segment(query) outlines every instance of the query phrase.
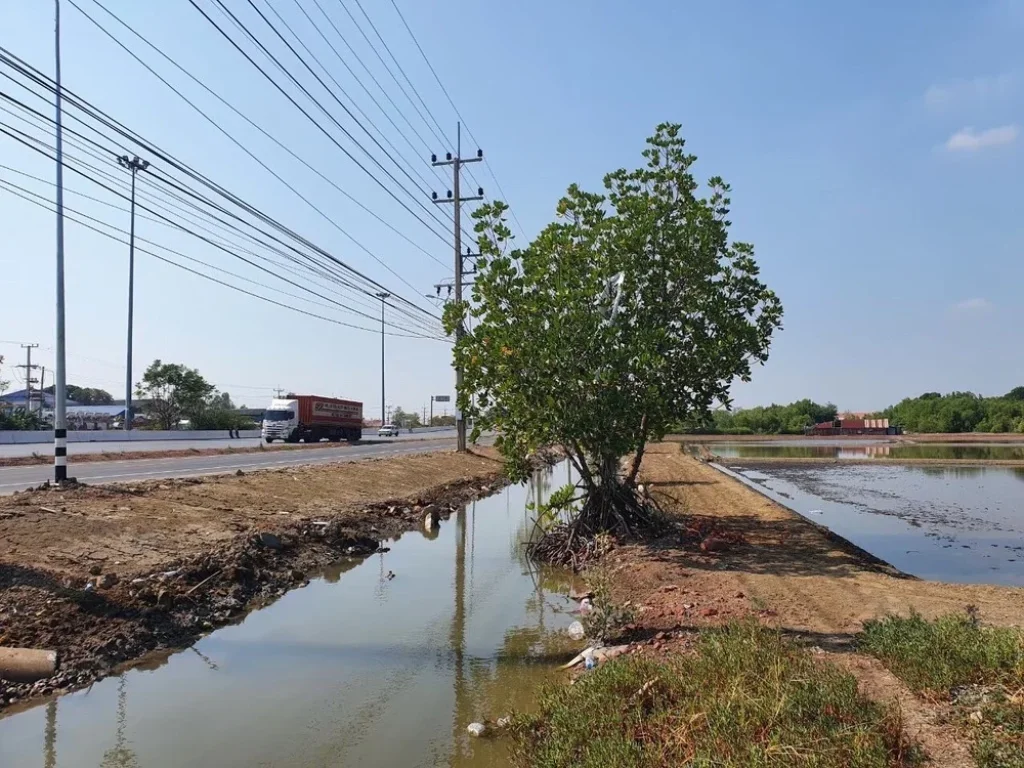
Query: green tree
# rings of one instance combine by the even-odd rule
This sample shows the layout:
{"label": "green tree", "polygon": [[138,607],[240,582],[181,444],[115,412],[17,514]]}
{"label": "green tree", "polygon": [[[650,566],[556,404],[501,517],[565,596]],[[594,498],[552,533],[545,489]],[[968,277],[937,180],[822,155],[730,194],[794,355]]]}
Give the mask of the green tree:
{"label": "green tree", "polygon": [[[110,393],[102,389],[77,386],[69,383],[66,388],[67,399],[83,405],[111,405],[114,399]],[[52,395],[55,393],[55,386],[52,385],[45,388],[45,392]]]}
{"label": "green tree", "polygon": [[[605,195],[588,193],[573,184],[557,205],[557,218],[526,249],[513,250],[503,202],[484,205],[475,214],[480,254],[471,302],[450,303],[444,314],[450,334],[471,315],[475,322],[455,345],[455,361],[465,369],[465,383],[458,393],[458,407],[475,419],[474,440],[484,428],[499,432],[498,445],[515,480],[527,476],[529,454],[543,446],[560,445],[582,477],[583,503],[567,522],[567,542],[605,530],[628,536],[641,532],[650,517],[632,490],[646,443],[663,436],[668,428],[719,403],[730,404],[730,383],[750,378],[752,361],[765,361],[773,331],[781,325],[782,305],[759,278],[752,245],[729,241],[729,187],[721,178],[711,178],[702,197],[690,169],[696,158],[685,152],[678,125],[662,124],[648,141],[643,168],[615,171],[604,178]],[[630,467],[621,468],[623,457],[634,454]]]}
{"label": "green tree", "polygon": [[[6,392],[10,385],[10,381],[6,380],[0,379],[0,397]],[[1,370],[4,362],[4,357],[0,354],[0,368]]]}
{"label": "green tree", "polygon": [[403,428],[412,428],[422,426],[419,414],[412,412],[408,412],[399,406],[394,408],[390,417],[390,423]]}
{"label": "green tree", "polygon": [[157,359],[147,368],[140,383],[136,385],[136,397],[150,400],[146,408],[161,429],[169,430],[175,428],[180,420],[185,417],[193,419],[201,416],[208,406],[208,402],[215,392],[215,387],[206,380],[198,371],[179,364],[165,363]]}

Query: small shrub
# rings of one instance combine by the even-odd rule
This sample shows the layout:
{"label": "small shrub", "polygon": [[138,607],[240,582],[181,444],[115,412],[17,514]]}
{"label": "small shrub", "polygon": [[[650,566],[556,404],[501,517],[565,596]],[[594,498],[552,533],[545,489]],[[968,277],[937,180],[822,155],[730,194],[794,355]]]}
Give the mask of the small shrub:
{"label": "small shrub", "polygon": [[[609,641],[620,629],[634,620],[634,613],[629,606],[617,603],[613,599],[611,594],[612,576],[604,562],[600,561],[596,565],[587,570],[587,584],[593,593],[592,601],[592,610],[580,619],[588,638],[601,642]],[[598,534],[597,548],[602,551],[611,547],[610,537],[606,534]]]}
{"label": "small shrub", "polygon": [[858,695],[856,679],[832,666],[819,663],[784,639],[778,633],[748,622],[703,633],[695,654],[661,662],[636,657],[614,661],[584,675],[574,686],[551,686],[542,694],[539,715],[517,716],[513,730],[513,759],[516,765],[537,768],[635,768],[688,765],[727,768],[760,768],[798,765],[819,768],[878,768],[919,764],[919,753],[905,740],[899,711],[870,702]]}

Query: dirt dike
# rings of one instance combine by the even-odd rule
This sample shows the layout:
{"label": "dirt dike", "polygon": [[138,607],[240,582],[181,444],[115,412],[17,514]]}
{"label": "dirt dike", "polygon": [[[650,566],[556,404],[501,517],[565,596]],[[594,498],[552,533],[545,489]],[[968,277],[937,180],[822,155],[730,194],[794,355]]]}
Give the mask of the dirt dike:
{"label": "dirt dike", "polygon": [[[246,447],[200,448],[189,448],[158,450],[115,451],[95,453],[75,453],[75,442],[69,445],[69,456],[74,463],[85,463],[176,458],[206,456],[298,451],[347,448],[361,445],[378,444],[391,441],[384,439],[368,438],[355,443],[339,442],[326,442],[307,444],[286,444],[274,447],[266,447],[262,445]],[[0,468],[44,465],[53,464],[52,447],[45,445],[40,448],[41,452],[36,452],[28,456],[0,457]],[[440,436],[419,438],[424,441],[445,440],[451,437]]]}
{"label": "dirt dike", "polygon": [[31,685],[0,681],[0,710],[85,686],[154,652],[185,648],[215,628],[241,620],[251,610],[268,604],[292,588],[303,586],[323,568],[346,558],[363,558],[387,546],[385,541],[422,526],[423,516],[434,512],[443,520],[461,506],[495,492],[508,483],[492,453],[475,454],[439,453],[352,463],[262,471],[240,476],[183,479],[120,485],[43,488],[0,500],[0,646],[55,649],[61,656],[57,675]]}

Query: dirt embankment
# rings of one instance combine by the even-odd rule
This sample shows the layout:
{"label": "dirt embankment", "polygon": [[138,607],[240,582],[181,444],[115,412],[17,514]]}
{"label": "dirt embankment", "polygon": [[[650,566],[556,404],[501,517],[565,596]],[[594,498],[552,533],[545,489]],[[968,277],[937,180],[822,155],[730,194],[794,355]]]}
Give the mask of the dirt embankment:
{"label": "dirt embankment", "polygon": [[507,482],[493,453],[485,449],[475,454],[438,453],[212,477],[116,485],[42,489],[0,498],[0,646],[56,649],[62,658],[57,676],[30,686],[0,682],[0,708],[41,695],[80,687],[151,651],[184,647],[213,628],[242,618],[246,611],[306,582],[308,575],[345,556],[361,557],[377,550],[381,541],[421,527],[429,504],[443,518],[460,505],[490,493]]}
{"label": "dirt embankment", "polygon": [[[69,447],[69,455],[74,463],[85,463],[132,460],[145,460],[199,456],[247,454],[274,451],[296,451],[352,447],[347,443],[322,442],[310,444],[289,444],[268,448],[262,445],[218,448],[188,448],[161,450],[113,451],[96,453],[76,453],[74,442]],[[0,457],[0,468],[53,464],[52,447],[48,446],[40,446],[40,450],[28,456]],[[360,441],[359,444],[378,443],[383,441],[373,439]],[[442,440],[449,439],[443,436],[422,438],[424,440]]]}
{"label": "dirt embankment", "polygon": [[[679,450],[675,444],[654,445],[644,460],[642,477],[666,511],[680,520],[680,532],[653,543],[621,547],[609,556],[618,600],[631,601],[637,610],[637,622],[629,637],[645,654],[687,649],[698,628],[751,616],[788,632],[854,672],[867,696],[898,700],[905,711],[907,729],[942,766],[970,765],[964,740],[943,719],[943,709],[920,702],[880,664],[855,653],[856,637],[864,620],[889,614],[916,611],[927,617],[962,611],[969,605],[977,606],[981,619],[994,625],[1024,625],[1024,589],[979,585],[957,585],[925,581],[903,575],[853,546]],[[696,544],[708,536],[717,542],[705,552]]]}

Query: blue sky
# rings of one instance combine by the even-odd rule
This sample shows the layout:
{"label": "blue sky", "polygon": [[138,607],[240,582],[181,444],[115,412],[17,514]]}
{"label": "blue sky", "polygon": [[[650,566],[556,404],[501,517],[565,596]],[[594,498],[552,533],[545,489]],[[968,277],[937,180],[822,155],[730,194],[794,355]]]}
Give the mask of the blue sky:
{"label": "blue sky", "polygon": [[[479,2],[397,2],[488,159],[528,237],[550,220],[555,201],[571,181],[594,189],[612,168],[637,165],[644,139],[661,120],[680,122],[701,176],[722,175],[733,185],[734,236],[754,242],[765,280],[781,295],[787,316],[767,364],[735,392],[738,406],[811,397],[856,410],[876,408],[920,391],[967,389],[996,395],[1024,382],[1024,356],[1018,330],[1024,323],[1024,192],[1021,185],[1024,118],[1024,4],[1018,0],[883,3]],[[404,284],[267,173],[68,5],[64,6],[64,83],[133,129],[397,293],[437,310],[421,295],[452,274],[450,249],[379,189],[226,43],[186,0],[156,3],[104,0],[105,5],[431,255],[398,237],[253,130],[112,22],[91,0],[75,0],[400,276]],[[239,401],[259,405],[275,387],[364,399],[369,416],[379,413],[379,334],[336,326],[241,296],[140,254],[137,261],[135,376],[155,357],[195,366]],[[127,248],[69,224],[67,235],[69,382],[105,387],[119,396],[123,386]],[[38,359],[52,366],[53,324],[53,216],[0,190],[0,341],[39,341]],[[419,410],[431,395],[453,391],[447,344],[420,339],[388,338],[388,402]],[[414,144],[405,144],[300,13],[295,0],[270,0],[386,135],[442,195],[450,184],[431,174],[425,148],[366,78],[367,84]],[[451,140],[456,118],[387,0],[362,0],[365,8]],[[0,44],[47,72],[52,72],[52,3],[10,3],[0,8]],[[354,0],[319,1],[431,148],[437,142],[351,24],[345,5],[362,21]],[[138,234],[261,282],[267,276],[194,239],[152,222],[139,221]],[[0,135],[0,164],[50,179],[53,168],[7,137]],[[66,204],[125,227],[128,214],[69,194]],[[270,44],[273,38],[244,1],[231,6]],[[0,169],[0,178],[52,196],[52,188]],[[373,329],[374,321],[304,304],[295,304]],[[70,173],[67,187],[118,202]],[[499,194],[488,172],[478,165],[471,170],[490,196]],[[359,133],[334,101],[316,90],[340,123]],[[313,91],[319,87],[294,59],[282,59]],[[5,342],[5,379],[22,352]],[[313,0],[298,0],[316,18]]]}

